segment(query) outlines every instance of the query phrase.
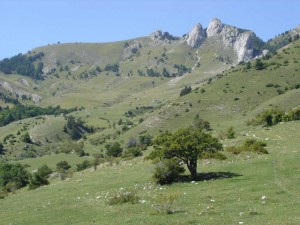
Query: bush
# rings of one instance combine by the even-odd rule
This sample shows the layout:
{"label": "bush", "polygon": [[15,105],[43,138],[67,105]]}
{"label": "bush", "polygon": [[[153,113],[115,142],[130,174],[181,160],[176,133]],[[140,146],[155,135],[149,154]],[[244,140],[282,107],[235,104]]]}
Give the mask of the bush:
{"label": "bush", "polygon": [[231,146],[225,149],[226,151],[231,153],[234,154],[240,154],[242,152],[242,148],[240,147]]}
{"label": "bush", "polygon": [[49,180],[48,182],[47,178],[42,176],[37,173],[36,172],[33,176],[29,185],[29,190],[35,189],[41,186],[48,185],[49,185]]}
{"label": "bush", "polygon": [[156,164],[155,169],[153,176],[154,181],[162,185],[167,184],[169,184],[173,182],[177,179],[178,179],[180,174],[181,174],[185,171],[183,167],[180,165],[178,160],[174,159],[163,159]]}
{"label": "bush", "polygon": [[210,125],[210,123],[209,122],[202,119],[197,115],[194,119],[193,123],[193,127],[195,128],[199,128],[204,129],[208,131],[211,130]]}
{"label": "bush", "polygon": [[85,160],[81,163],[77,164],[77,171],[81,171],[88,168],[92,166],[92,163],[90,161],[86,160]]}
{"label": "bush", "polygon": [[107,156],[117,157],[121,156],[121,155],[123,151],[119,142],[113,142],[115,143],[110,143],[105,145],[105,147],[107,150],[106,152]]}
{"label": "bush", "polygon": [[268,154],[268,151],[264,148],[268,145],[265,142],[257,141],[254,139],[246,139],[243,144],[244,145],[238,146],[240,147],[231,146],[227,148],[226,147],[226,151],[231,153],[234,154],[239,154],[243,152],[254,152],[260,154]]}
{"label": "bush", "polygon": [[44,165],[39,168],[38,168],[37,172],[33,174],[33,176],[30,181],[29,188],[29,190],[34,189],[35,189],[41,186],[48,185],[49,183],[49,181],[47,179],[52,172],[54,172],[46,165]]}
{"label": "bush", "polygon": [[189,94],[192,90],[193,89],[189,86],[185,86],[182,90],[181,89],[180,96],[183,96]]}
{"label": "bush", "polygon": [[68,163],[67,161],[62,161],[58,163],[57,162],[56,167],[58,172],[61,179],[61,180],[65,180],[68,176],[70,176],[69,170],[71,167]]}
{"label": "bush", "polygon": [[255,119],[249,122],[249,124],[257,125],[270,126],[278,124],[276,123],[282,122],[282,118],[284,114],[282,111],[277,108],[273,108],[275,107],[268,109],[258,114]]}
{"label": "bush", "polygon": [[229,139],[234,139],[235,137],[235,132],[233,128],[234,127],[229,127],[226,132],[226,137]]}
{"label": "bush", "polygon": [[23,165],[19,164],[0,163],[0,188],[4,188],[5,189],[9,192],[11,192],[17,189],[21,188],[25,186],[29,183],[30,174],[27,171]]}
{"label": "bush", "polygon": [[127,150],[127,154],[128,154],[134,157],[138,157],[143,155],[143,154],[142,150],[138,147],[132,147]]}
{"label": "bush", "polygon": [[127,203],[131,203],[133,204],[138,202],[139,198],[136,194],[136,192],[134,191],[127,190],[126,188],[122,188],[118,191],[117,191],[109,196],[108,197],[107,203],[110,205],[121,204]]}

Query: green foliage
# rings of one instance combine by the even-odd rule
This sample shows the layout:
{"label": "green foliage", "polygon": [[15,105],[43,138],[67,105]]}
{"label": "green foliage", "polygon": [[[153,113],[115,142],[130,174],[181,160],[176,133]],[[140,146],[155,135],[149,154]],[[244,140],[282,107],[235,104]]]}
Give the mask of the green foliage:
{"label": "green foliage", "polygon": [[0,142],[0,155],[1,155],[5,153],[5,149],[3,144]]}
{"label": "green foliage", "polygon": [[208,131],[211,130],[210,123],[207,121],[201,118],[200,119],[198,113],[197,116],[194,118],[193,125],[194,128],[200,128]]}
{"label": "green foliage", "polygon": [[20,164],[19,164],[0,163],[0,188],[4,188],[5,189],[9,192],[11,192],[15,190],[23,187],[27,185],[29,182],[30,175],[25,168],[25,167]]}
{"label": "green foliage", "polygon": [[181,64],[181,65],[176,64],[175,63],[174,68],[177,69],[177,74],[176,72],[175,77],[176,75],[181,76],[186,73],[190,72],[191,70],[191,69],[186,67],[186,66]]}
{"label": "green foliage", "polygon": [[65,180],[70,174],[69,175],[69,170],[71,167],[67,161],[60,161],[60,162],[56,164],[56,166],[57,172],[58,172],[61,179],[61,180]]}
{"label": "green foliage", "polygon": [[185,86],[182,90],[181,88],[180,95],[181,96],[183,96],[189,94],[192,90],[193,89],[189,86]]}
{"label": "green foliage", "polygon": [[122,155],[123,150],[120,143],[118,142],[112,142],[114,143],[109,143],[105,145],[106,151],[107,156],[118,157]]}
{"label": "green foliage", "polygon": [[148,76],[153,77],[159,77],[162,75],[160,73],[151,68],[149,70],[148,68],[146,72]]}
{"label": "green foliage", "polygon": [[37,172],[34,173],[32,178],[30,179],[29,190],[35,189],[41,186],[48,185],[50,184],[48,180],[47,179],[52,172],[54,172],[46,165],[44,165],[39,168],[38,168]]}
{"label": "green foliage", "polygon": [[22,137],[22,141],[26,143],[32,143],[30,136],[28,132],[27,132],[23,134]]}
{"label": "green foliage", "polygon": [[254,152],[260,154],[268,154],[268,152],[265,148],[267,144],[264,142],[258,141],[254,139],[246,139],[242,145],[238,147],[232,146],[231,146],[227,148],[226,147],[226,151],[231,153],[234,154],[239,154],[243,152]]}
{"label": "green foliage", "polygon": [[32,56],[28,56],[21,54],[19,54],[10,58],[6,58],[1,61],[0,62],[0,69],[3,73],[8,74],[17,73],[26,76],[32,77],[33,79],[42,80],[43,76],[42,75],[43,71],[42,71],[44,66],[42,62],[39,62],[37,68],[35,67],[34,62],[44,57],[44,54],[45,53],[41,52]]}
{"label": "green foliage", "polygon": [[286,122],[289,121],[300,120],[300,108],[298,107],[290,110],[286,112],[284,112],[275,107],[272,107],[258,114],[255,119],[252,120],[248,122],[248,124],[255,125],[272,126],[284,121]]}
{"label": "green foliage", "polygon": [[72,140],[76,140],[80,139],[83,135],[85,133],[91,133],[94,131],[93,127],[90,128],[84,125],[83,121],[80,118],[76,119],[72,116],[69,116],[67,120],[67,122],[64,128],[64,131],[69,134]]}
{"label": "green foliage", "polygon": [[90,161],[86,160],[85,160],[81,163],[77,164],[77,171],[81,171],[88,168],[92,166],[92,163]]}
{"label": "green foliage", "polygon": [[107,64],[104,69],[104,71],[119,72],[119,64]]}
{"label": "green foliage", "polygon": [[266,66],[262,61],[261,59],[256,59],[255,64],[256,65],[254,65],[256,70],[262,70],[266,68]]}
{"label": "green foliage", "polygon": [[140,135],[139,137],[139,141],[141,146],[144,147],[150,146],[152,141],[152,136],[147,134],[148,135]]}
{"label": "green foliage", "polygon": [[191,174],[192,178],[196,178],[197,174],[197,161],[203,154],[208,152],[213,153],[217,152],[223,149],[222,145],[217,138],[215,138],[209,133],[204,132],[202,129],[198,129],[190,127],[187,128],[179,129],[173,133],[169,132],[165,132],[161,134],[153,140],[154,146],[154,151],[151,152],[147,158],[150,159],[157,159],[155,158],[163,159],[167,159],[176,158],[180,160],[185,164],[186,164]]}
{"label": "green foliage", "polygon": [[56,167],[57,171],[67,170],[71,168],[71,167],[67,161],[60,161],[60,162],[56,164]]}
{"label": "green foliage", "polygon": [[175,181],[179,178],[180,174],[184,173],[184,169],[181,164],[180,166],[180,161],[177,159],[171,158],[173,159],[163,159],[156,163],[154,171],[153,178],[155,182],[162,185],[167,184],[173,183]]}
{"label": "green foliage", "polygon": [[0,110],[0,126],[4,126],[10,123],[15,121],[38,116],[43,115],[55,115],[66,114],[77,110],[77,108],[66,109],[62,109],[58,106],[54,107],[50,106],[46,108],[42,108],[34,105],[28,106],[18,104],[14,106],[15,107]]}
{"label": "green foliage", "polygon": [[235,137],[235,132],[233,127],[232,126],[228,128],[226,132],[226,137],[229,139],[234,139]]}
{"label": "green foliage", "polygon": [[113,193],[109,195],[107,199],[107,203],[110,205],[122,204],[127,203],[131,203],[133,204],[138,202],[139,198],[136,193],[137,192],[130,190],[125,189],[127,188],[121,188],[120,190]]}
{"label": "green foliage", "polygon": [[126,155],[129,155],[134,157],[138,157],[143,155],[143,153],[141,149],[142,148],[137,147],[139,146],[136,146],[128,148],[127,152],[126,150]]}

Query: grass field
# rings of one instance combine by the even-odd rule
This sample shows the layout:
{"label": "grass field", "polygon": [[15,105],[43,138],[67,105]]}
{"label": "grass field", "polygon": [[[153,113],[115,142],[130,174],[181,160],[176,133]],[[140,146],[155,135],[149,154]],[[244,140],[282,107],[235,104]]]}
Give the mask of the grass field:
{"label": "grass field", "polygon": [[[298,163],[300,142],[296,131],[300,129],[300,123],[291,122],[277,125],[271,129],[255,129],[249,131],[249,135],[255,135],[257,139],[267,140],[269,155],[244,154],[236,156],[226,153],[228,159],[224,161],[207,160],[199,162],[199,170],[205,174],[211,173],[212,178],[206,180],[178,183],[166,186],[156,186],[151,181],[151,172],[154,167],[151,163],[140,158],[130,161],[124,161],[117,165],[107,166],[101,166],[95,171],[89,169],[79,173],[75,173],[73,177],[66,181],[52,180],[50,185],[32,191],[22,190],[3,199],[0,204],[1,216],[0,224],[100,224],[242,224],[294,224],[298,224],[300,220],[299,213],[299,168]],[[126,188],[130,191],[135,191],[140,201],[135,204],[127,203],[119,205],[107,205],[107,198],[122,188]],[[165,213],[164,208],[170,208],[171,214]],[[173,198],[174,202],[170,203]]]}
{"label": "grass field", "polygon": [[[96,132],[83,138],[84,150],[91,156],[80,157],[75,154],[54,154],[55,150],[62,146],[70,137],[62,130],[67,120],[62,116],[42,116],[15,122],[0,128],[0,138],[13,135],[5,145],[7,153],[2,159],[15,160],[20,153],[24,152],[24,143],[21,137],[26,131],[30,134],[33,141],[40,144],[32,144],[33,148],[48,153],[40,157],[19,160],[30,172],[45,164],[55,170],[57,162],[64,160],[68,161],[72,167],[73,176],[64,181],[54,177],[49,180],[51,184],[31,191],[24,188],[0,200],[0,225],[69,224],[243,224],[299,224],[300,197],[299,161],[300,147],[299,131],[300,121],[283,123],[267,128],[259,126],[247,126],[247,121],[253,119],[260,112],[272,106],[287,110],[300,105],[300,89],[296,87],[300,82],[299,70],[300,41],[295,42],[280,50],[272,58],[262,60],[268,67],[262,70],[255,69],[255,60],[251,62],[251,68],[246,69],[246,63],[232,68],[230,63],[222,62],[218,58],[228,58],[234,61],[232,49],[224,49],[209,42],[199,49],[190,49],[186,45],[176,44],[151,45],[147,37],[128,41],[129,45],[135,46],[142,43],[139,53],[125,57],[130,50],[124,48],[125,42],[101,44],[86,44],[82,43],[46,46],[34,50],[46,52],[45,63],[49,66],[59,64],[70,67],[69,71],[61,71],[56,76],[52,75],[41,81],[35,82],[28,78],[29,86],[23,87],[19,80],[22,76],[14,75],[0,79],[10,82],[30,93],[35,93],[43,97],[40,106],[59,105],[63,108],[78,106],[83,108],[70,114],[97,128]],[[107,136],[107,142],[119,141],[125,149],[129,139],[144,134],[156,135],[165,130],[172,130],[193,125],[196,116],[210,122],[213,135],[221,139],[223,146],[240,145],[247,137],[266,142],[269,154],[261,155],[246,153],[235,155],[225,152],[227,159],[223,161],[209,160],[199,161],[200,180],[194,181],[184,179],[180,182],[165,186],[154,185],[151,178],[154,165],[140,157],[129,160],[119,158],[102,164],[95,171],[91,168],[80,172],[74,172],[77,164],[86,159],[93,160],[93,153],[98,153],[103,149],[105,144],[93,145],[92,140]],[[181,64],[194,69],[180,77],[173,78],[140,76],[136,74],[138,69],[154,68],[161,72],[164,67],[171,71],[174,64]],[[120,74],[105,71],[87,79],[79,79],[80,73],[93,70],[99,64],[102,68],[108,63],[120,63]],[[116,192],[126,190],[137,196],[137,202],[112,205],[107,204],[109,199],[116,196]],[[224,138],[224,134],[231,125],[236,133],[236,138],[231,140]],[[135,116],[126,116],[127,111],[136,111],[144,107],[153,107]],[[179,97],[180,91],[186,85],[191,86],[193,90],[190,94]],[[151,151],[151,147],[143,152],[145,156]],[[124,129],[126,122],[131,124]],[[124,123],[118,124],[121,119]]]}

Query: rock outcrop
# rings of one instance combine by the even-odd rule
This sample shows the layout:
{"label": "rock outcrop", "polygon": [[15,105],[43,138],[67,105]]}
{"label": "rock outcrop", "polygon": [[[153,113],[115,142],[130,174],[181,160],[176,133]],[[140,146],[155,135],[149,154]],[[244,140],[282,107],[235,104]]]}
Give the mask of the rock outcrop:
{"label": "rock outcrop", "polygon": [[193,48],[198,47],[202,44],[206,37],[206,33],[201,24],[198,23],[192,30],[191,32],[187,34],[186,39],[187,44]]}
{"label": "rock outcrop", "polygon": [[154,32],[149,35],[150,39],[154,41],[157,40],[161,40],[163,35],[162,31],[160,30],[158,30]]}
{"label": "rock outcrop", "polygon": [[38,103],[42,100],[42,97],[36,94],[33,94],[26,91],[20,88],[15,86],[10,83],[9,82],[0,80],[0,90],[2,89],[12,94],[12,95],[19,96],[27,96],[27,97],[32,99],[33,102],[37,104]]}
{"label": "rock outcrop", "polygon": [[228,25],[224,24],[218,19],[212,19],[206,31],[202,28],[201,24],[197,24],[192,30],[185,38],[187,45],[188,45],[194,48],[196,47],[200,47],[203,42],[207,39],[212,39],[216,41],[221,41],[225,48],[230,47],[236,52],[237,56],[237,61],[239,62],[243,61],[247,61],[253,58],[255,56],[253,55],[254,49],[253,42],[254,34],[252,31],[244,30]]}

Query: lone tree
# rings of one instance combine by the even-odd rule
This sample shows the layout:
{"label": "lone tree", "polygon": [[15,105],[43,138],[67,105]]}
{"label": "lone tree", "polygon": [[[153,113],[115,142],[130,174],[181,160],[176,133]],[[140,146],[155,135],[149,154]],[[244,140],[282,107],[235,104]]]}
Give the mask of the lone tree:
{"label": "lone tree", "polygon": [[187,167],[191,174],[191,178],[193,179],[197,178],[197,160],[205,154],[210,153],[215,153],[219,151],[223,150],[222,145],[217,138],[212,137],[212,135],[203,131],[203,130],[198,128],[188,127],[189,128],[180,129],[172,133],[167,131],[161,134],[153,140],[154,149],[147,158],[150,159],[167,159],[176,158],[183,162]]}

